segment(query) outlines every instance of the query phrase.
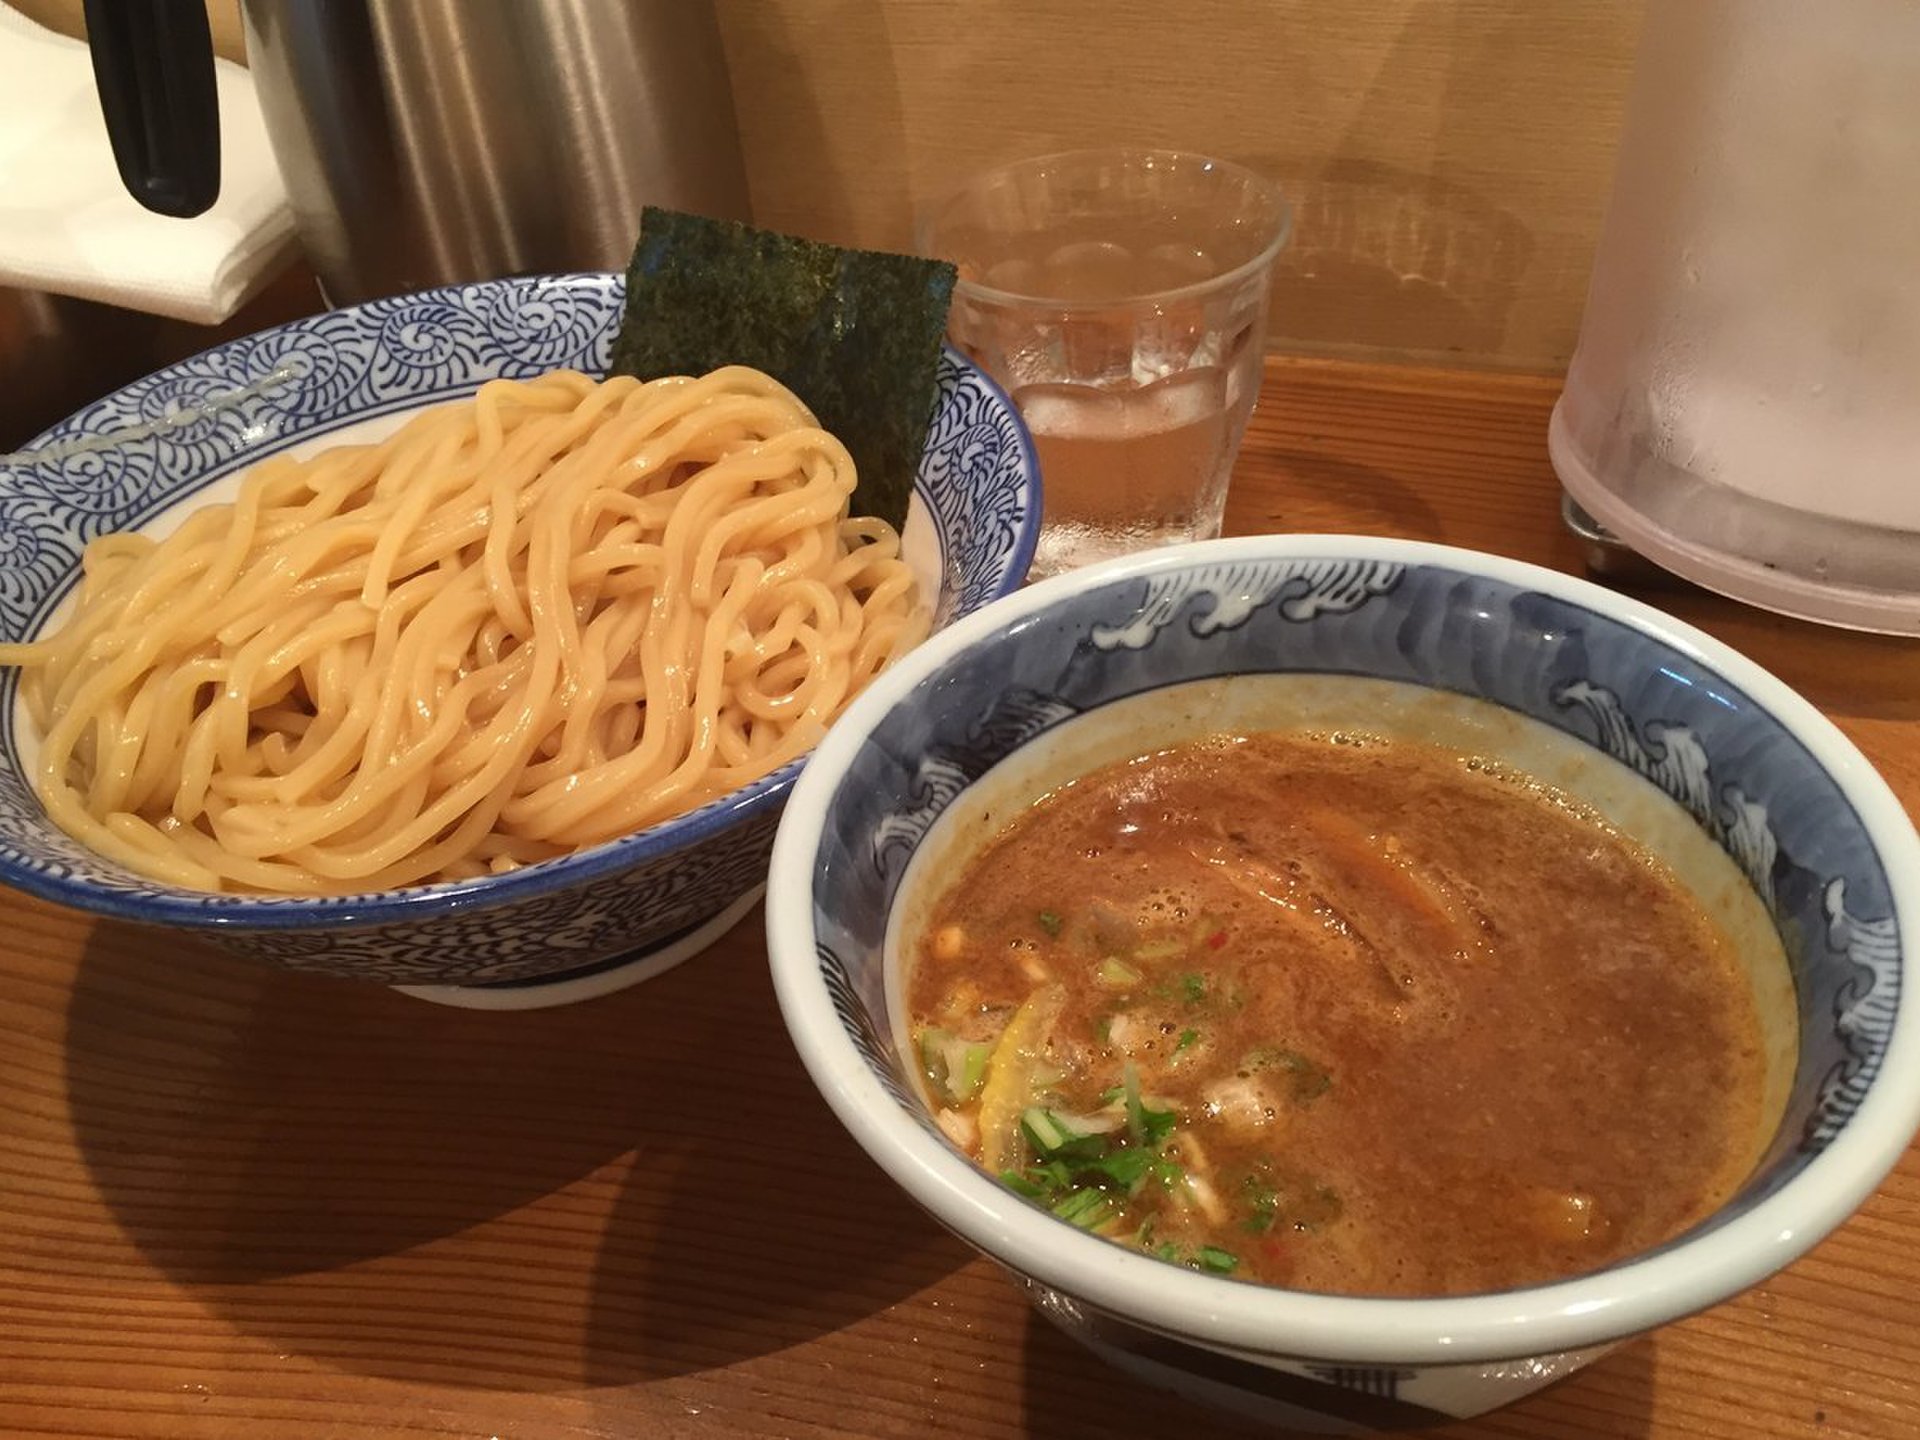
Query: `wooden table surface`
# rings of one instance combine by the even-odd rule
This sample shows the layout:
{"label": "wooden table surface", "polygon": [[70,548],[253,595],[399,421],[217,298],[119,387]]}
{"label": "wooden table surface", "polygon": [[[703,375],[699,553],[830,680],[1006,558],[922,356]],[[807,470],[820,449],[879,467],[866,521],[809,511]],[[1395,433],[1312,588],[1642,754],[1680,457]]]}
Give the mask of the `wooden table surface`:
{"label": "wooden table surface", "polygon": [[[1238,1436],[1252,1433],[1164,1398],[1107,1369],[1031,1313],[998,1272],[917,1212],[837,1127],[791,1053],[771,994],[758,911],[701,958],[643,987],[579,1007],[520,1015],[444,1010],[373,986],[293,976],[0,891],[0,1435],[314,1437],[431,1436]],[[1912,1152],[1855,1219],[1790,1270],[1729,1304],[1643,1339],[1510,1410],[1434,1433],[1466,1438],[1920,1436],[1920,1155]],[[1437,539],[1579,570],[1581,554],[1560,526],[1544,438],[1554,381],[1276,360],[1234,483],[1230,530],[1345,530]],[[1642,592],[1744,650],[1810,696],[1878,763],[1911,812],[1920,812],[1920,644],[1821,630],[1687,590]]]}

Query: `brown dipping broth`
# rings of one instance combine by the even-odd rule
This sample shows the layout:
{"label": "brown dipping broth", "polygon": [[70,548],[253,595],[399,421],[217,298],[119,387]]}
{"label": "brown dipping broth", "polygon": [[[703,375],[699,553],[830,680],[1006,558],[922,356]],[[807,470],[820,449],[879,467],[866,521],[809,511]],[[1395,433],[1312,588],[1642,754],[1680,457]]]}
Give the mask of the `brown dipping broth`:
{"label": "brown dipping broth", "polygon": [[1094,771],[1033,805],[984,848],[933,906],[908,973],[907,1008],[938,1120],[976,1161],[1067,1221],[1175,1263],[1295,1289],[1359,1295],[1450,1295],[1530,1285],[1596,1269],[1670,1239],[1710,1213],[1744,1178],[1761,1114],[1766,1062],[1754,999],[1729,939],[1665,866],[1566,795],[1453,750],[1411,741],[1263,733],[1187,743]]}

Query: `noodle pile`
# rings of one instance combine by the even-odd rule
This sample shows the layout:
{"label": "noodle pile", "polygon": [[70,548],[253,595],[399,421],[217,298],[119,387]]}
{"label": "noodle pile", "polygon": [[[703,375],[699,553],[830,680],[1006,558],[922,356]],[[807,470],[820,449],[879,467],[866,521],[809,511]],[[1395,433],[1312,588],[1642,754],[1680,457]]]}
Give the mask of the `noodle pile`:
{"label": "noodle pile", "polygon": [[197,888],[312,894],[376,889],[507,870],[620,836],[732,791],[809,750],[846,701],[928,626],[890,525],[846,516],[855,476],[846,451],[778,381],[738,366],[697,378],[597,380],[572,372],[486,384],[471,401],[422,414],[384,442],[264,462],[246,476],[236,502],[197,509],[167,539],[106,535],[88,546],[77,609],[50,639],[0,647],[0,663],[25,667],[21,692],[43,738],[34,783],[54,822],[101,854],[155,879]]}

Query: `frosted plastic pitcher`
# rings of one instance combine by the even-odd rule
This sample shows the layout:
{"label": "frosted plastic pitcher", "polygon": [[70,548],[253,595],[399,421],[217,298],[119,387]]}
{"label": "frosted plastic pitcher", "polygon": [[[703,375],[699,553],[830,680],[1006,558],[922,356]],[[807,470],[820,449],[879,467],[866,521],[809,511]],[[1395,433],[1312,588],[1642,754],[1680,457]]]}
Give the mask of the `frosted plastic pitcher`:
{"label": "frosted plastic pitcher", "polygon": [[1550,456],[1565,488],[1590,514],[1643,555],[1704,586],[1778,611],[1851,627],[1920,635],[1920,5],[1903,0],[1651,0],[1579,344],[1550,431]]}

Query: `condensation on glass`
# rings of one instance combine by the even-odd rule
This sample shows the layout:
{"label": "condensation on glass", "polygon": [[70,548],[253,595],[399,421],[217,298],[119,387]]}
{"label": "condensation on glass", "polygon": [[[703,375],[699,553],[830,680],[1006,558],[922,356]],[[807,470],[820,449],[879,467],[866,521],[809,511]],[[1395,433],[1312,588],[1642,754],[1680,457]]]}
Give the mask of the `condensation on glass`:
{"label": "condensation on glass", "polygon": [[1550,432],[1550,454],[1565,488],[1589,513],[1642,554],[1703,585],[1768,608],[1843,626],[1920,634],[1920,184],[1920,7],[1903,0],[1839,0],[1813,7],[1790,0],[1654,0],[1650,7],[1579,345]]}

